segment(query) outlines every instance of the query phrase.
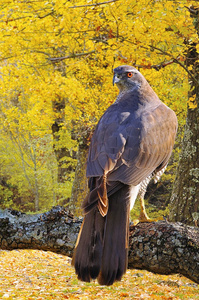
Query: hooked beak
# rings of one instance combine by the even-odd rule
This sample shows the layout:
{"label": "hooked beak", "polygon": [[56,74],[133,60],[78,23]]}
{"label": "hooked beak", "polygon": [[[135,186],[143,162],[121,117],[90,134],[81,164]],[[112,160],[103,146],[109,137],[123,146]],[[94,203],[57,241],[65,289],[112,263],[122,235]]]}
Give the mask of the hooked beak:
{"label": "hooked beak", "polygon": [[114,73],[113,80],[113,86],[116,82],[117,84],[120,80],[120,78],[119,78],[117,73]]}

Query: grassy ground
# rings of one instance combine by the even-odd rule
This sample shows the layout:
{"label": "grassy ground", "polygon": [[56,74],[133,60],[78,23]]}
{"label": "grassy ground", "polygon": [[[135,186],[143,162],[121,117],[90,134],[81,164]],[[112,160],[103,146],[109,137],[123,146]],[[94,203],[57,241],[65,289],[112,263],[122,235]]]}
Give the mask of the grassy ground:
{"label": "grassy ground", "polygon": [[160,275],[156,275],[146,271],[134,270],[128,270],[121,282],[117,282],[112,286],[108,287],[100,286],[95,282],[89,283],[84,283],[77,280],[74,270],[70,264],[71,259],[67,257],[49,252],[30,250],[16,250],[12,251],[0,251],[0,299],[38,299],[36,300],[45,299],[110,299],[161,299],[172,300],[181,299],[186,300],[199,299],[199,285],[185,278],[178,275],[168,276]]}

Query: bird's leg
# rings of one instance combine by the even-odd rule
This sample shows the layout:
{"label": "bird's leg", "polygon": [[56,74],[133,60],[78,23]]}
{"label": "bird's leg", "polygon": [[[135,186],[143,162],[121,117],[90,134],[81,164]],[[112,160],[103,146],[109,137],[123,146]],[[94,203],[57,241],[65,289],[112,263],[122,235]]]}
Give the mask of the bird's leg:
{"label": "bird's leg", "polygon": [[144,198],[142,197],[140,197],[140,202],[141,210],[139,218],[139,222],[152,222],[153,220],[149,218],[146,212],[144,201]]}
{"label": "bird's leg", "polygon": [[144,201],[144,197],[140,196],[139,197],[141,209],[139,218],[135,220],[133,220],[133,225],[131,226],[136,226],[137,224],[141,222],[141,223],[148,222],[152,222],[156,220],[154,220],[149,218],[146,212]]}

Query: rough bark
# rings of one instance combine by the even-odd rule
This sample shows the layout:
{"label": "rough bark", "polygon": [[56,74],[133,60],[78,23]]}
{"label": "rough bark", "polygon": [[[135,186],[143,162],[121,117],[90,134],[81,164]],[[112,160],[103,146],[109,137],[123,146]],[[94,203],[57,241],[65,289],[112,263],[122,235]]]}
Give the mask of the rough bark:
{"label": "rough bark", "polygon": [[152,272],[162,274],[168,274],[179,273],[198,283],[199,283],[199,228],[195,227],[187,226],[181,223],[170,223],[166,221],[161,221],[153,223],[140,223],[130,231],[129,254],[129,268],[145,269]]}
{"label": "rough bark", "polygon": [[69,207],[75,215],[75,216],[79,216],[82,212],[80,208],[82,203],[88,192],[88,180],[86,176],[86,164],[87,160],[90,141],[92,135],[94,131],[94,128],[92,128],[85,126],[77,124],[73,124],[74,126],[74,134],[73,138],[77,140],[78,142],[77,164],[76,166],[75,173],[75,178],[74,178],[72,190]]}
{"label": "rough bark", "polygon": [[[178,166],[176,178],[174,184],[170,208],[171,212],[169,218],[172,221],[179,221],[191,225],[195,224],[199,226],[199,150],[199,80],[199,54],[196,48],[196,43],[189,41],[185,41],[187,49],[185,65],[189,70],[189,74],[188,76],[190,87],[188,98],[187,119],[185,128],[181,154]],[[199,7],[190,6],[189,9],[190,14],[193,19],[193,23],[195,27],[196,31],[199,37]]]}
{"label": "rough bark", "polygon": [[74,158],[74,153],[72,153],[72,157],[70,151],[70,150],[63,146],[59,145],[61,137],[62,134],[63,136],[63,125],[65,121],[64,112],[66,99],[58,99],[52,103],[53,107],[53,109],[58,116],[54,121],[52,125],[52,131],[54,142],[54,151],[56,158],[58,166],[58,172],[57,181],[60,183],[64,183],[66,180],[67,175],[74,170],[72,166],[67,164],[67,158],[70,157]]}
{"label": "rough bark", "polygon": [[88,192],[88,181],[86,177],[86,166],[88,151],[88,143],[81,144],[79,144],[77,156],[77,163],[75,173],[75,178],[73,182],[73,184],[70,202],[70,207],[72,211],[73,211],[76,216],[81,215],[80,206],[86,196]]}
{"label": "rough bark", "polygon": [[[153,223],[141,223],[136,226],[130,226],[130,232],[129,255],[129,268],[145,269],[156,273],[165,274],[170,274],[179,273],[196,282],[199,283],[199,228],[188,226],[178,223],[169,223],[165,221],[160,221]],[[27,215],[23,213],[9,209],[4,211],[0,211],[0,248],[9,250],[16,249],[37,249],[53,251],[65,255],[72,256],[77,236],[83,219],[73,217],[65,208],[58,206],[46,213],[31,215]]]}
{"label": "rough bark", "polygon": [[199,161],[199,138],[199,109],[192,110],[188,109],[187,120],[184,136],[182,144],[182,149],[173,190],[170,202],[170,212],[169,219],[174,222],[179,221],[187,224],[199,226]]}

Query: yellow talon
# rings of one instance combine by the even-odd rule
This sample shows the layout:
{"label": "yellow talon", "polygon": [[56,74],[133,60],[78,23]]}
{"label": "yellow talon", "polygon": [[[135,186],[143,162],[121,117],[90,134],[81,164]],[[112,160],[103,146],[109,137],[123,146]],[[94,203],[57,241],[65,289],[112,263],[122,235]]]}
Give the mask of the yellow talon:
{"label": "yellow talon", "polygon": [[140,202],[141,210],[139,218],[139,222],[153,222],[153,220],[149,218],[146,212],[144,201],[144,200],[141,196],[140,198]]}
{"label": "yellow talon", "polygon": [[157,220],[149,218],[146,212],[144,201],[144,200],[141,196],[140,198],[140,203],[141,209],[139,219],[134,220],[133,223],[135,227],[138,223],[150,222],[154,222],[157,221]]}

